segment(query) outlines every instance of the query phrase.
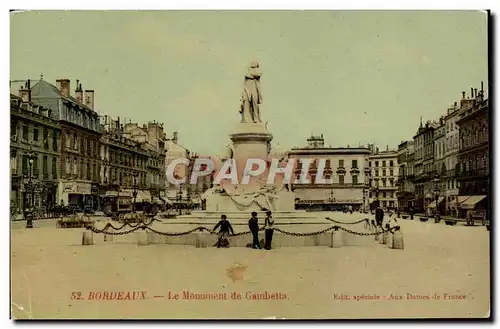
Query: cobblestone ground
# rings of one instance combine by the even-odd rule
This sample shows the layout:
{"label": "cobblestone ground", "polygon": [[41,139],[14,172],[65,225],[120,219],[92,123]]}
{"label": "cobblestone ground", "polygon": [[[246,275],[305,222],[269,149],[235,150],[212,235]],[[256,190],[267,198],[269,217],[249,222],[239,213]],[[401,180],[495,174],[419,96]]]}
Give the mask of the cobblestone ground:
{"label": "cobblestone ground", "polygon": [[[489,272],[489,232],[483,227],[450,226],[406,220],[400,220],[404,237],[405,250],[393,250],[374,241],[370,244],[338,248],[320,247],[285,247],[267,251],[238,248],[221,249],[159,244],[138,247],[135,239],[116,239],[111,243],[103,243],[102,236],[94,237],[96,244],[92,246],[81,246],[82,229],[55,229],[55,220],[35,222],[36,229],[24,230],[24,222],[12,223],[11,238],[12,312],[14,318],[236,318],[341,318],[434,317],[483,317],[489,314],[490,295]],[[342,221],[355,221],[367,216],[363,214],[320,213],[319,217],[329,216]],[[122,299],[104,300],[88,299],[105,296]],[[274,299],[252,299],[258,296]],[[133,297],[146,299],[126,300]],[[221,299],[202,299],[209,297]]]}

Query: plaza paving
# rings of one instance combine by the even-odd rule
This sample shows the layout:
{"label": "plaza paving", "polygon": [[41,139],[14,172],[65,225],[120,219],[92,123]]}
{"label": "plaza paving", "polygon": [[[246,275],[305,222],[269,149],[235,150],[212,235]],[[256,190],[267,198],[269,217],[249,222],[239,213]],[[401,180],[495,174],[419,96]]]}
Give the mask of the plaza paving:
{"label": "plaza paving", "polygon": [[[223,249],[161,244],[138,246],[135,236],[116,237],[112,243],[104,243],[102,235],[94,235],[95,246],[81,246],[83,229],[56,229],[54,220],[35,222],[36,229],[24,230],[24,221],[11,224],[11,261],[13,318],[199,318],[315,318],[462,317],[488,317],[490,300],[489,267],[489,232],[483,227],[448,226],[442,223],[401,220],[405,250],[393,250],[374,241],[365,244],[334,248],[321,246],[283,247],[268,251],[239,248]],[[145,291],[147,299],[133,300],[88,300],[90,292],[122,292],[123,299],[129,291]],[[320,213],[318,217],[328,216],[341,221],[353,221],[365,218],[365,214]],[[272,300],[251,299],[266,291],[276,297]],[[184,299],[183,292],[195,294],[198,299]],[[229,299],[208,300],[206,296],[225,296]],[[83,300],[72,299],[72,292],[80,292]],[[170,290],[172,295],[179,292],[179,300],[168,299]],[[230,299],[233,292],[240,293],[241,299]],[[445,299],[444,294],[453,295],[460,299]],[[441,299],[431,299],[436,293]]]}

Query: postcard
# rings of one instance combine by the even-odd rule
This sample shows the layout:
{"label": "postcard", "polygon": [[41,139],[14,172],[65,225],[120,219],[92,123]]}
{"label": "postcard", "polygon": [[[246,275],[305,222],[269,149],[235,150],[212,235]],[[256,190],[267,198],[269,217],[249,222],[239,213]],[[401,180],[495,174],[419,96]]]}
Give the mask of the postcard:
{"label": "postcard", "polygon": [[33,11],[11,12],[10,75],[10,213],[11,319],[288,319],[406,319],[489,318],[491,304],[490,181],[488,41],[488,11],[217,11],[213,10],[101,11]]}

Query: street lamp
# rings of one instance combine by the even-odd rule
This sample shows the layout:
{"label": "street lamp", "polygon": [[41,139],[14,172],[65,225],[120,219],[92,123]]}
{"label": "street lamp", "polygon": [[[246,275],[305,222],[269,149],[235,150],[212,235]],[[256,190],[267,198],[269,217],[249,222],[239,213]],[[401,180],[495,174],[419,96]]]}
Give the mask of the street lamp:
{"label": "street lamp", "polygon": [[434,190],[434,194],[436,205],[436,216],[439,217],[439,210],[438,206],[439,194],[440,189],[439,188],[439,181],[440,181],[438,176],[437,174],[434,180],[435,186]]}
{"label": "street lamp", "polygon": [[[28,158],[28,172],[24,174],[24,179],[27,181],[24,183],[25,189],[24,195],[23,210],[24,217],[26,221],[26,228],[33,228],[34,206],[34,193],[35,185],[33,179],[37,177],[37,173],[33,172],[33,164],[36,157],[34,153],[30,150],[27,156]],[[26,205],[29,199],[29,207]],[[29,197],[27,199],[26,195],[27,193]]]}
{"label": "street lamp", "polygon": [[137,181],[138,173],[134,173],[133,176],[133,200],[134,198],[133,205],[133,212],[136,213],[136,198],[138,193],[137,190]]}

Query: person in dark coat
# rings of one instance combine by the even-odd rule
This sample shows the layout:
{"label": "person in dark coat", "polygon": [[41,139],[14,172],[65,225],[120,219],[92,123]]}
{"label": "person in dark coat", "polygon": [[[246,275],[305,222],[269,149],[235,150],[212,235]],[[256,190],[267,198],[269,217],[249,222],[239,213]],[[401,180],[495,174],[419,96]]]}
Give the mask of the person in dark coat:
{"label": "person in dark coat", "polygon": [[230,234],[234,234],[234,231],[230,223],[227,219],[227,216],[223,214],[222,216],[221,214],[221,219],[218,223],[214,228],[213,231],[216,231],[220,226],[220,230],[218,234],[218,239],[217,246],[218,248],[225,247],[229,247],[229,244],[228,237]]}
{"label": "person in dark coat", "polygon": [[274,219],[272,218],[272,214],[271,210],[266,212],[265,224],[264,229],[265,227],[265,244],[264,249],[269,250],[271,250],[272,240],[273,235],[274,231]]}
{"label": "person in dark coat", "polygon": [[384,216],[384,212],[382,208],[380,207],[378,207],[375,211],[375,217],[377,225],[377,226],[381,227],[382,225],[383,220]]}
{"label": "person in dark coat", "polygon": [[252,246],[253,249],[262,249],[258,238],[258,234],[259,228],[258,223],[257,212],[252,212],[251,214],[252,218],[248,221],[248,225],[253,237]]}

